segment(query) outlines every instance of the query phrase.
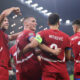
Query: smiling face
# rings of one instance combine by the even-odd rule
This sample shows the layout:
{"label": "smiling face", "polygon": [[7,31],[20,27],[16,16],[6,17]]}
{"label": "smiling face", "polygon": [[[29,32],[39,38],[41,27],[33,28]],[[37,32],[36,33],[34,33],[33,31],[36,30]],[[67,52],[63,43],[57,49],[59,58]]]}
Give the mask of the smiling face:
{"label": "smiling face", "polygon": [[9,26],[9,22],[7,17],[6,16],[1,24],[1,28],[7,30]]}
{"label": "smiling face", "polygon": [[30,30],[35,31],[36,29],[37,23],[35,18],[34,17],[30,17],[24,20],[24,29],[29,28]]}

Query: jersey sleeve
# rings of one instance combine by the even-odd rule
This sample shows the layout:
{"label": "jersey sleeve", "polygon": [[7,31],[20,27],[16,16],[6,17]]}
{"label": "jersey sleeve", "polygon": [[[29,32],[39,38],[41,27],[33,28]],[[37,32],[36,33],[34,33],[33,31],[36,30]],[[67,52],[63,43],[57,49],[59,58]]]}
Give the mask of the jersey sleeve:
{"label": "jersey sleeve", "polygon": [[67,36],[65,44],[65,49],[71,49],[70,37],[68,36]]}
{"label": "jersey sleeve", "polygon": [[35,33],[33,32],[29,32],[28,35],[27,39],[30,41],[30,39],[34,38],[35,37]]}
{"label": "jersey sleeve", "polygon": [[72,48],[73,42],[72,37],[70,37],[70,45]]}

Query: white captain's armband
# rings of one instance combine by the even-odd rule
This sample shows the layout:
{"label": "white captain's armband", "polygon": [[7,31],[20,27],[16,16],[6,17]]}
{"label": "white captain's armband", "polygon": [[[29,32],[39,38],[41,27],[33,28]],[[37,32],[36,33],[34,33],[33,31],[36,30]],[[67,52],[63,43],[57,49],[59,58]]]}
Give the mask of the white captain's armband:
{"label": "white captain's armband", "polygon": [[35,39],[40,43],[42,43],[42,39],[40,35],[36,35]]}

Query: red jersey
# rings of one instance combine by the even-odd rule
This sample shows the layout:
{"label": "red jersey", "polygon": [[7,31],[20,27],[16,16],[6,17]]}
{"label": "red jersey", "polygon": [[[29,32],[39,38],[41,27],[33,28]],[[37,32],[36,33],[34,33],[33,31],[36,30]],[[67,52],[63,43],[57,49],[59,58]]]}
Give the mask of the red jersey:
{"label": "red jersey", "polygon": [[[26,79],[29,78],[28,80],[39,80],[41,76],[41,67],[40,67],[40,63],[38,62],[37,57],[33,54],[34,51],[32,50],[21,56],[21,59],[20,60],[17,60],[17,64],[20,64],[21,63],[21,72],[22,74],[21,74],[23,77],[22,78],[25,76]],[[31,42],[29,41],[31,37],[35,36],[35,33],[32,31],[31,30],[24,30],[24,31],[23,30],[21,34],[18,36],[18,38],[17,38],[17,50],[19,50],[19,49],[22,50],[25,46]],[[32,79],[29,79],[32,78]],[[35,79],[35,78],[37,78]],[[35,74],[34,74],[35,73]],[[38,78],[38,79],[37,79]]]}
{"label": "red jersey", "polygon": [[80,72],[80,32],[78,32],[72,36],[71,37],[71,45],[75,58],[74,71],[79,72]]}
{"label": "red jersey", "polygon": [[6,40],[7,45],[8,45],[9,39],[7,34],[5,33],[4,33]]}
{"label": "red jersey", "polygon": [[12,55],[14,59],[16,65],[16,49],[17,51],[16,45],[15,45],[11,47],[10,50],[10,55]]}
{"label": "red jersey", "polygon": [[4,32],[1,30],[0,31],[0,66],[4,66],[8,68],[9,66],[9,61],[10,59],[8,46],[6,42],[6,40]]}
{"label": "red jersey", "polygon": [[[30,37],[35,36],[35,33],[33,31],[29,30],[24,30],[24,32],[23,30],[19,36],[18,36],[16,41],[17,43],[17,51],[20,50],[21,51],[29,42],[30,44],[29,38],[32,38]],[[32,57],[33,55],[33,50],[30,51],[26,54],[22,56],[21,57],[22,60],[21,61],[17,61],[17,63],[20,63],[26,61],[27,57],[26,59],[27,56]]]}
{"label": "red jersey", "polygon": [[[29,30],[26,30],[22,31],[22,33],[18,36],[17,41],[17,50],[21,49],[19,50],[21,50],[29,43],[30,43],[29,39],[34,36],[35,36],[35,33],[33,31]],[[34,50],[32,50],[28,52],[24,55],[22,55],[20,60],[17,60],[18,65],[19,63],[23,63],[27,61],[28,64],[26,65],[28,66],[29,63],[29,66],[33,64],[39,64],[36,56],[33,54]]]}
{"label": "red jersey", "polygon": [[41,58],[42,56],[42,63],[43,71],[48,72],[59,72],[66,71],[65,56],[65,49],[69,47],[70,47],[70,40],[68,35],[58,30],[57,30],[47,29],[49,30],[44,30],[39,32],[38,35],[40,35],[43,41],[41,42],[51,48],[56,49],[57,48],[61,48],[61,53],[57,56],[55,56],[49,53],[47,53],[43,51]]}

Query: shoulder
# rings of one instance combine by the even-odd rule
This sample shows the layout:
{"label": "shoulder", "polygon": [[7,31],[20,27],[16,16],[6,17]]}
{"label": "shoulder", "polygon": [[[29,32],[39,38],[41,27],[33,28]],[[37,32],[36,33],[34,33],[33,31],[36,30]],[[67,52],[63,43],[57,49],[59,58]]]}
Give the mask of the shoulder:
{"label": "shoulder", "polygon": [[48,30],[42,30],[37,33],[39,34],[44,34],[48,32],[50,30],[46,29]]}
{"label": "shoulder", "polygon": [[79,38],[77,34],[75,34],[70,37],[70,38],[72,41],[78,39]]}
{"label": "shoulder", "polygon": [[30,30],[24,30],[23,33],[30,36],[33,35],[35,35],[35,32]]}
{"label": "shoulder", "polygon": [[71,37],[67,34],[61,31],[60,30],[60,34],[61,34],[65,37],[67,38],[68,36],[69,38]]}

